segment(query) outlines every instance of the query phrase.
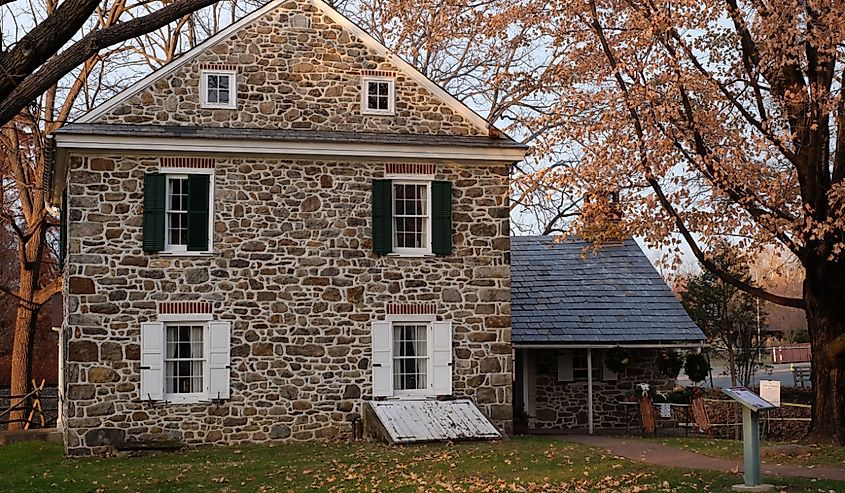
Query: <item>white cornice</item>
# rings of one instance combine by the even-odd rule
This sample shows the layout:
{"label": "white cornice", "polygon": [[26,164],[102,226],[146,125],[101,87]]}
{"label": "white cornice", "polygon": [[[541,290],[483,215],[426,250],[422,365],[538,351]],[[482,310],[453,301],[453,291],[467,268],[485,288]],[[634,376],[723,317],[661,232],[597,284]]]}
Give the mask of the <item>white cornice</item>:
{"label": "white cornice", "polygon": [[513,163],[523,159],[525,150],[519,147],[499,147],[452,145],[392,144],[353,143],[324,141],[287,141],[197,138],[193,137],[162,137],[110,136],[87,134],[59,134],[54,135],[58,149],[66,150],[80,149],[107,152],[173,153],[227,155],[333,157],[372,160],[420,160],[471,161]]}

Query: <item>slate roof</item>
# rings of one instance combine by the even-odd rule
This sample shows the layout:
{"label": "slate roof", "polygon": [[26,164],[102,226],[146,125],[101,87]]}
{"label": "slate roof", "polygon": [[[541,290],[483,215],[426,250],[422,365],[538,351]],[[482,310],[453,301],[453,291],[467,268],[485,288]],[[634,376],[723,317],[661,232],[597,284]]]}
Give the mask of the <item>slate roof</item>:
{"label": "slate roof", "polygon": [[588,242],[568,239],[558,243],[550,236],[511,237],[511,283],[512,339],[514,344],[538,344],[678,343],[701,341],[706,337],[690,318],[665,282],[633,239],[626,239],[622,245],[603,245],[598,252],[587,248]]}
{"label": "slate roof", "polygon": [[525,145],[519,143],[504,135],[500,138],[483,136],[460,136],[421,134],[408,134],[360,132],[323,131],[276,129],[212,127],[167,125],[106,124],[98,123],[76,123],[67,125],[55,131],[56,134],[146,137],[177,137],[218,139],[267,140],[286,142],[321,142],[399,145],[447,145],[469,147],[511,148],[528,149]]}

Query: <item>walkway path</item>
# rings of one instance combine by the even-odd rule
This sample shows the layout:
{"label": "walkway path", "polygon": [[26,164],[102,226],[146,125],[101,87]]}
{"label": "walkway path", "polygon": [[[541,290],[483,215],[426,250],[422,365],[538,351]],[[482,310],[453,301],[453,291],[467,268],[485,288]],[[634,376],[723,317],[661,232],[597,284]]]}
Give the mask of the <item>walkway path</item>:
{"label": "walkway path", "polygon": [[[562,435],[560,439],[579,443],[607,450],[615,455],[634,461],[656,465],[681,468],[710,470],[741,474],[743,465],[741,461],[716,458],[669,446],[627,437],[619,437],[588,435]],[[845,469],[825,466],[811,467],[789,464],[774,464],[762,463],[761,468],[762,476],[801,477],[845,481]]]}

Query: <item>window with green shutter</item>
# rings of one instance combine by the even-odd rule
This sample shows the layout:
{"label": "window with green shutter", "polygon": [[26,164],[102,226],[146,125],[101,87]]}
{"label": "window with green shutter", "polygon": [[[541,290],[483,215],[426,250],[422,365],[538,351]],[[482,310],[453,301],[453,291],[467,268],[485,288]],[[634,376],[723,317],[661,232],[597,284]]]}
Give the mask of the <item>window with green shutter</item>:
{"label": "window with green shutter", "polygon": [[151,252],[203,252],[211,250],[209,232],[211,217],[211,176],[207,174],[166,174],[152,173],[145,175],[144,200],[144,250]]}
{"label": "window with green shutter", "polygon": [[431,210],[432,218],[431,237],[432,235],[431,243],[432,253],[439,255],[447,255],[451,254],[452,246],[452,186],[451,182],[443,181],[434,181],[431,186]]}
{"label": "window with green shutter", "polygon": [[144,207],[143,218],[143,251],[154,252],[165,250],[165,207],[167,182],[166,175],[155,173],[145,174],[144,181],[144,198],[143,203]]}
{"label": "window with green shutter", "polygon": [[190,251],[205,251],[209,250],[209,191],[210,179],[209,175],[188,175],[188,201],[187,224],[187,249]]}
{"label": "window with green shutter", "polygon": [[440,255],[451,255],[452,244],[451,239],[452,229],[451,182],[405,179],[373,180],[373,249],[378,254],[392,254],[409,256]]}
{"label": "window with green shutter", "polygon": [[381,255],[392,253],[392,189],[391,180],[374,180],[372,186],[372,222],[373,248],[374,252]]}

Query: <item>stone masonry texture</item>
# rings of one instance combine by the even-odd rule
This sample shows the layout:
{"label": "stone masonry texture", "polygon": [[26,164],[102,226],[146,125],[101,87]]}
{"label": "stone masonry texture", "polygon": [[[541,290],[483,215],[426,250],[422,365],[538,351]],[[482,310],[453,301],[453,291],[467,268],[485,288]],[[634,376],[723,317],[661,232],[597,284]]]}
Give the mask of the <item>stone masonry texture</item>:
{"label": "stone masonry texture", "polygon": [[[536,382],[536,415],[529,419],[529,427],[536,429],[549,429],[553,430],[572,429],[584,430],[588,427],[587,381],[561,382],[557,381],[557,369],[556,354],[555,350],[536,350],[535,354]],[[594,426],[599,429],[626,429],[626,408],[620,402],[625,401],[628,393],[634,390],[637,384],[647,383],[654,389],[670,390],[674,380],[659,375],[655,365],[658,350],[650,349],[631,350],[631,362],[625,372],[618,375],[616,381],[594,381]],[[634,416],[640,411],[636,408],[628,411]],[[637,426],[638,421],[634,419],[633,424]]]}
{"label": "stone masonry texture", "polygon": [[[69,454],[96,454],[111,441],[173,439],[192,444],[233,443],[287,439],[300,440],[346,438],[364,400],[371,398],[370,322],[384,318],[389,303],[434,304],[440,319],[453,320],[454,396],[471,398],[501,427],[509,432],[512,418],[507,185],[507,166],[437,164],[436,179],[453,181],[453,255],[421,258],[378,257],[371,251],[371,180],[384,177],[384,165],[375,163],[216,158],[214,172],[214,254],[206,257],[176,257],[142,252],[142,175],[159,170],[159,158],[124,155],[71,158],[68,193],[69,219],[69,253],[66,267],[67,411],[66,444]],[[157,319],[158,303],[187,300],[211,302],[215,318],[233,321],[231,356],[231,400],[221,404],[144,403],[139,397],[140,323]]]}
{"label": "stone masonry texture", "polygon": [[[69,250],[64,274],[66,283],[66,447],[69,455],[97,454],[119,441],[178,440],[188,444],[230,444],[279,440],[334,439],[348,437],[364,401],[371,398],[371,322],[384,319],[389,304],[434,305],[439,319],[453,321],[453,396],[470,398],[507,433],[512,426],[508,216],[508,167],[499,164],[434,162],[436,179],[453,182],[453,250],[450,256],[423,258],[380,257],[371,252],[371,182],[385,175],[385,163],[334,160],[199,156],[213,162],[213,255],[180,257],[142,252],[143,175],[170,164],[174,155],[157,155],[153,149],[146,153],[71,154],[68,174]],[[454,135],[487,135],[487,130],[476,127],[306,1],[290,1],[248,25],[103,115],[97,122],[148,125],[178,125]],[[231,321],[231,399],[222,403],[185,404],[144,402],[140,395],[140,323],[156,320],[161,302],[209,301],[215,319]],[[222,64],[237,71],[237,110],[199,108],[201,67]],[[362,116],[360,102],[362,73],[373,70],[396,72],[396,115]],[[310,17],[310,28],[292,27],[289,18],[296,12]]]}
{"label": "stone masonry texture", "polygon": [[[400,70],[387,58],[370,50],[362,41],[304,0],[289,1],[216,44],[196,58],[132,97],[100,118],[98,123],[120,123],[217,126],[221,127],[440,134],[445,135],[487,135],[487,130],[474,126]],[[237,73],[237,109],[202,109],[200,102],[200,76],[203,66],[221,66],[234,68]],[[366,71],[395,72],[396,110],[394,116],[363,116],[361,109],[362,74]],[[310,28],[291,27],[290,19],[295,13],[306,14],[311,21]]]}

